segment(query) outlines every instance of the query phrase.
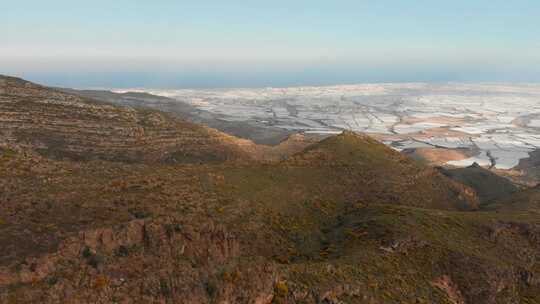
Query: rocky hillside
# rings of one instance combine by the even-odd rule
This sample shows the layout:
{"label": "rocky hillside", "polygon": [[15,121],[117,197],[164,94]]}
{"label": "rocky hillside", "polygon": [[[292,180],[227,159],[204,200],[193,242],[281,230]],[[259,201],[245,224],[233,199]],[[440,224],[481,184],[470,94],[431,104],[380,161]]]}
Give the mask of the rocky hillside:
{"label": "rocky hillside", "polygon": [[486,209],[501,211],[512,211],[538,213],[540,210],[540,186],[535,186],[535,187],[521,191],[517,192],[512,195],[493,201],[489,204],[485,205]]}
{"label": "rocky hillside", "polygon": [[[295,155],[286,161],[290,167],[318,167],[326,170],[327,182],[331,180],[338,181],[342,185],[347,185],[346,189],[353,190],[355,194],[354,199],[369,202],[377,202],[438,209],[461,210],[473,210],[478,208],[479,200],[473,189],[449,179],[431,167],[421,165],[396,151],[365,135],[357,134],[353,132],[345,132],[340,135],[328,138],[307,148],[302,152]],[[343,194],[348,190],[342,190]]]}
{"label": "rocky hillside", "polygon": [[208,128],[171,118],[160,112],[122,107],[85,98],[40,86],[20,79],[9,77],[0,77],[0,142],[33,149],[46,156],[57,159],[85,160],[98,159],[132,162],[190,162],[250,158],[233,141],[231,137]]}
{"label": "rocky hillside", "polygon": [[[15,79],[4,78],[0,117],[5,128],[0,137],[0,303],[408,303],[540,303],[540,216],[528,206],[517,209],[477,210],[479,201],[473,189],[448,178],[435,169],[423,166],[363,135],[344,133],[303,149],[303,139],[293,137],[272,152],[209,129],[169,118],[161,113],[122,108],[62,93]],[[165,140],[161,123],[150,128],[140,120],[148,115],[160,115],[171,128]],[[132,144],[128,130],[138,127],[153,146]],[[97,141],[97,132],[110,136],[101,136],[97,151],[88,147]],[[57,137],[70,144],[50,145],[49,140]],[[83,122],[97,124],[89,131],[77,124]],[[13,104],[38,111],[33,115],[19,109]],[[23,126],[23,137],[12,125]],[[277,157],[279,149],[289,152],[283,157]]]}
{"label": "rocky hillside", "polygon": [[170,114],[187,121],[208,126],[239,138],[247,139],[258,144],[271,145],[276,145],[285,140],[288,136],[293,135],[292,131],[288,131],[281,128],[268,126],[264,126],[252,121],[232,121],[224,118],[220,115],[198,109],[190,104],[166,97],[153,95],[147,93],[133,92],[118,93],[100,90],[78,90],[61,88],[62,91],[88,98],[107,101],[114,104],[125,106],[129,106],[134,108],[159,110]]}

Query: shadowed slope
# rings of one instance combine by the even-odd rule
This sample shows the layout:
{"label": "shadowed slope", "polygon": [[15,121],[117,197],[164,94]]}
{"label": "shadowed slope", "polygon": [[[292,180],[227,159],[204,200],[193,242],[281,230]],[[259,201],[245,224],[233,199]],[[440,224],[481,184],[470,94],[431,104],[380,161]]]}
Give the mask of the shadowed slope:
{"label": "shadowed slope", "polygon": [[516,186],[509,180],[494,173],[489,170],[483,168],[476,163],[468,167],[452,169],[439,168],[440,171],[446,176],[470,187],[473,188],[478,195],[481,202],[486,203],[507,197],[519,191],[519,188]]}
{"label": "shadowed slope", "polygon": [[181,119],[196,123],[205,125],[236,137],[250,140],[258,144],[271,145],[276,145],[283,141],[294,132],[286,130],[281,128],[266,126],[262,126],[253,121],[229,121],[218,114],[198,109],[190,104],[175,99],[143,93],[136,92],[116,93],[108,91],[86,90],[60,89],[62,91],[94,99],[107,101],[118,105],[158,110],[169,113]]}

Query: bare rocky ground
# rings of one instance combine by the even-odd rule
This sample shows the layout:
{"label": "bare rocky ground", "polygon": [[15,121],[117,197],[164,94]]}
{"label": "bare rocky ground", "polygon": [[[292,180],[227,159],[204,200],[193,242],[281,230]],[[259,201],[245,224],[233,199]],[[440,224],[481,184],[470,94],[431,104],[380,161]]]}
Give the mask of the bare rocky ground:
{"label": "bare rocky ground", "polygon": [[294,136],[277,147],[262,146],[171,117],[160,112],[115,106],[38,86],[19,79],[1,77],[0,82],[0,141],[0,303],[483,303],[539,303],[540,219],[533,189],[513,193],[484,205],[478,188],[447,177],[438,170],[418,163],[365,135],[347,132],[316,143]]}

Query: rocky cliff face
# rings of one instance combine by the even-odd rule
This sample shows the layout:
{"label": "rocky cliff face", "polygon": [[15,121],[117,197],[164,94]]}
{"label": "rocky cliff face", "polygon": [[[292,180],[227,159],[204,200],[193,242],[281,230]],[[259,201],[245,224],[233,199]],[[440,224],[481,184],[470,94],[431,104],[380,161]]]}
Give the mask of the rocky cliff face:
{"label": "rocky cliff face", "polygon": [[476,211],[478,199],[470,187],[448,179],[437,170],[420,165],[364,135],[346,133],[304,148],[305,139],[295,136],[275,148],[263,148],[207,128],[175,120],[157,112],[121,108],[59,92],[12,78],[0,78],[0,303],[430,303],[540,303],[540,223],[533,193],[525,193],[526,203],[512,203],[523,198],[519,194],[496,204],[495,211]]}
{"label": "rocky cliff face", "polygon": [[[210,223],[189,224],[166,217],[153,220],[135,220],[118,226],[82,231],[61,242],[56,251],[37,257],[24,259],[13,265],[0,269],[0,286],[34,285],[30,293],[26,288],[22,288],[4,297],[5,301],[25,302],[100,303],[121,302],[166,302],[189,303],[210,303],[214,301],[234,303],[249,298],[255,303],[270,303],[273,293],[273,283],[276,278],[275,267],[264,260],[239,262],[240,245],[237,239],[223,228]],[[244,284],[234,284],[244,279]]]}

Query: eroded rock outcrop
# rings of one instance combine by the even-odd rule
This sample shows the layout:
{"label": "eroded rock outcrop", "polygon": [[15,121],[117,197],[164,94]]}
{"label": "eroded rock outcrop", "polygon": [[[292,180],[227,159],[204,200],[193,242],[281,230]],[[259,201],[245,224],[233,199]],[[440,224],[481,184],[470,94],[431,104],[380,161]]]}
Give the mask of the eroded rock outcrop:
{"label": "eroded rock outcrop", "polygon": [[[66,303],[157,302],[208,303],[215,301],[222,303],[236,303],[239,298],[255,303],[269,303],[272,299],[274,283],[276,276],[274,264],[255,258],[250,261],[240,260],[241,250],[238,240],[223,227],[209,223],[196,225],[181,223],[169,217],[151,220],[135,220],[121,226],[84,231],[63,241],[54,252],[42,256],[28,257],[11,265],[0,268],[0,292],[7,301],[16,298],[24,302],[39,301],[43,303],[61,302]],[[31,292],[17,292],[17,286],[32,285]]]}

